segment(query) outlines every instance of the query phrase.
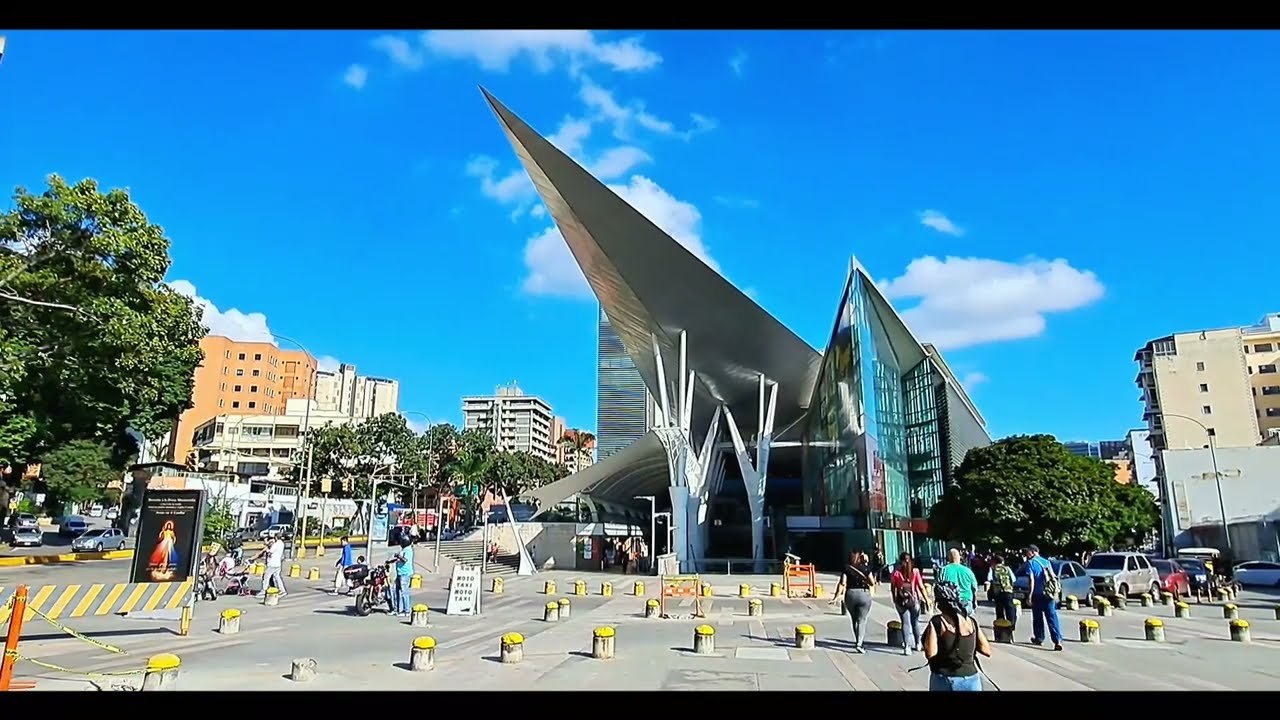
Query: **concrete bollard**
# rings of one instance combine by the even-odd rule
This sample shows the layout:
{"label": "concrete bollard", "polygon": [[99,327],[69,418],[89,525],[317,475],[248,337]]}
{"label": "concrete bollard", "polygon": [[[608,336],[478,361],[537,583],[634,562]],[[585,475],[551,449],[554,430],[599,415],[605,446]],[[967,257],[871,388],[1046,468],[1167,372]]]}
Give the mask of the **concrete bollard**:
{"label": "concrete bollard", "polygon": [[782,586],[777,583],[772,583],[770,586],[770,597],[778,598],[782,595]]}
{"label": "concrete bollard", "polygon": [[544,584],[544,595],[551,595],[556,593],[556,583],[553,581],[546,581]]}
{"label": "concrete bollard", "polygon": [[1234,604],[1229,603],[1223,606],[1223,615],[1224,619],[1235,620],[1239,618],[1238,607]]}
{"label": "concrete bollard", "polygon": [[1128,599],[1124,596],[1120,595],[1115,595],[1110,601],[1111,605],[1118,610],[1126,610]]}
{"label": "concrete bollard", "polygon": [[240,628],[240,623],[241,611],[237,609],[227,609],[220,614],[218,632],[224,635],[235,634],[239,632]]}
{"label": "concrete bollard", "polygon": [[272,587],[267,588],[264,594],[264,605],[269,606],[278,606],[280,590],[273,585]]}
{"label": "concrete bollard", "polygon": [[714,597],[714,592],[712,587],[710,584],[702,583],[700,585],[700,594],[704,597]]}
{"label": "concrete bollard", "polygon": [[814,591],[814,598],[825,598],[825,591],[823,586],[819,584],[815,584]]}
{"label": "concrete bollard", "polygon": [[557,622],[559,619],[559,610],[560,606],[558,602],[553,601],[546,603],[544,610],[544,622]]}
{"label": "concrete bollard", "polygon": [[523,658],[523,650],[524,638],[519,632],[511,632],[502,636],[500,643],[500,653],[499,658],[501,663],[508,664],[515,664],[520,662]]}
{"label": "concrete bollard", "polygon": [[1079,622],[1079,629],[1080,643],[1101,643],[1100,626],[1097,621],[1090,619],[1086,619]]}
{"label": "concrete bollard", "polygon": [[1274,609],[1273,608],[1274,612],[1275,619],[1280,620],[1280,605],[1277,605]]}
{"label": "concrete bollard", "polygon": [[694,631],[693,648],[695,654],[713,654],[715,651],[715,642],[714,640],[715,630],[712,626],[704,624],[696,627]]}
{"label": "concrete bollard", "polygon": [[748,617],[761,617],[763,614],[763,604],[761,600],[753,598],[748,601]]}
{"label": "concrete bollard", "polygon": [[423,636],[415,639],[412,644],[409,663],[411,671],[420,672],[433,670],[436,641],[433,637]]}
{"label": "concrete bollard", "polygon": [[1146,640],[1156,642],[1165,642],[1165,633],[1162,619],[1156,618],[1149,618],[1144,622],[1144,627]]}
{"label": "concrete bollard", "polygon": [[252,575],[258,576],[262,576],[265,571],[265,565],[261,563],[254,563],[250,568]]}
{"label": "concrete bollard", "polygon": [[503,594],[504,590],[504,580],[500,576],[492,579],[491,588],[491,592],[494,594]]}
{"label": "concrete bollard", "polygon": [[639,596],[643,596],[645,593],[645,587],[644,583],[640,581],[636,581],[633,585],[633,595],[638,597]]}
{"label": "concrete bollard", "polygon": [[1015,615],[1020,614],[1023,609],[1022,603],[1018,600],[1014,599],[1013,602],[1014,611]]}
{"label": "concrete bollard", "polygon": [[311,567],[308,573],[307,580],[310,581],[319,581],[321,578],[320,573],[320,569],[317,567]]}
{"label": "concrete bollard", "polygon": [[644,616],[648,619],[658,618],[660,615],[660,604],[658,600],[651,599],[646,602]]}
{"label": "concrete bollard", "polygon": [[1005,619],[996,619],[993,625],[993,634],[995,643],[1008,644],[1013,643],[1014,627],[1010,621]]}
{"label": "concrete bollard", "polygon": [[307,550],[305,546],[296,547],[296,551],[294,559],[306,559],[306,550]]}
{"label": "concrete bollard", "polygon": [[891,620],[886,623],[886,644],[891,647],[902,647],[904,642],[902,622],[895,620]]}
{"label": "concrete bollard", "polygon": [[592,649],[592,658],[600,660],[614,659],[615,654],[615,647],[616,633],[613,627],[605,626],[596,628],[593,632]]}
{"label": "concrete bollard", "polygon": [[1148,608],[1153,606],[1153,596],[1149,593],[1145,593],[1141,595],[1140,600],[1141,607]]}
{"label": "concrete bollard", "polygon": [[1068,610],[1079,610],[1079,599],[1075,596],[1072,595],[1067,597],[1065,601],[1065,608]]}
{"label": "concrete bollard", "polygon": [[587,596],[587,586],[585,581],[579,580],[573,583],[573,594],[576,596]]}
{"label": "concrete bollard", "polygon": [[410,577],[410,583],[409,585],[410,589],[420,589],[422,585],[422,575],[414,573]]}
{"label": "concrete bollard", "polygon": [[1191,616],[1189,603],[1179,602],[1175,606],[1175,618],[1190,618]]}
{"label": "concrete bollard", "polygon": [[1161,592],[1161,600],[1164,606],[1173,606],[1175,601],[1175,597],[1173,593],[1169,592]]}
{"label": "concrete bollard", "polygon": [[1217,591],[1217,599],[1220,601],[1228,601],[1230,598],[1230,591],[1224,588],[1222,588]]}
{"label": "concrete bollard", "polygon": [[1109,617],[1113,615],[1111,602],[1104,598],[1098,598],[1096,605],[1096,610],[1099,617]]}
{"label": "concrete bollard", "polygon": [[326,551],[323,539],[322,539],[317,546],[315,550],[315,557],[318,558],[324,557]]}
{"label": "concrete bollard", "polygon": [[1240,619],[1234,619],[1229,622],[1230,641],[1247,643],[1251,642],[1249,624],[1246,620]]}
{"label": "concrete bollard", "polygon": [[571,614],[571,603],[567,598],[563,598],[558,601],[558,609],[559,619],[566,620],[570,618]]}
{"label": "concrete bollard", "polygon": [[309,658],[300,658],[292,660],[290,678],[293,682],[308,682],[314,679],[317,674],[317,664],[316,660]]}
{"label": "concrete bollard", "polygon": [[795,627],[795,645],[796,649],[805,650],[813,650],[816,646],[816,629],[811,625],[803,624]]}
{"label": "concrete bollard", "polygon": [[739,589],[739,598],[746,598],[750,597],[750,586],[746,584],[740,584]]}
{"label": "concrete bollard", "polygon": [[611,583],[607,582],[602,582],[600,588],[600,595],[603,597],[612,597],[613,591],[613,587]]}
{"label": "concrete bollard", "polygon": [[149,657],[143,678],[141,690],[146,691],[175,691],[181,663],[180,659],[177,655],[167,653]]}
{"label": "concrete bollard", "polygon": [[301,578],[301,565],[295,563],[290,566],[288,574],[289,578]]}
{"label": "concrete bollard", "polygon": [[410,625],[413,627],[430,627],[429,620],[430,611],[428,606],[422,603],[414,604],[411,610],[411,616]]}

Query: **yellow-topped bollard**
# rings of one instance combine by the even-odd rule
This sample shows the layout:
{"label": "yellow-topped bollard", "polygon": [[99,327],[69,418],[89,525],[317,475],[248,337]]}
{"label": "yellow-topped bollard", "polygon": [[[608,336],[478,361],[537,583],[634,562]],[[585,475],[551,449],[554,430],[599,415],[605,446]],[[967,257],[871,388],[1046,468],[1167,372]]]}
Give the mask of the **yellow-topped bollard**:
{"label": "yellow-topped bollard", "polygon": [[1236,618],[1232,620],[1228,623],[1229,627],[1230,639],[1235,642],[1241,642],[1246,643],[1251,642],[1249,623],[1245,620]]}
{"label": "yellow-topped bollard", "polygon": [[1163,622],[1160,618],[1149,618],[1144,623],[1145,636],[1148,641],[1161,642],[1165,642],[1165,634]]}
{"label": "yellow-topped bollard", "polygon": [[491,592],[494,594],[503,594],[504,590],[504,580],[500,577],[496,577],[492,579],[491,588]]}
{"label": "yellow-topped bollard", "polygon": [[812,625],[806,624],[802,624],[795,627],[794,633],[796,649],[805,650],[811,650],[815,649],[816,637],[816,630]]}
{"label": "yellow-topped bollard", "polygon": [[1085,643],[1101,643],[1100,626],[1096,620],[1086,619],[1079,622],[1079,628],[1080,642]]}
{"label": "yellow-topped bollard", "polygon": [[740,584],[739,589],[739,598],[748,598],[750,595],[751,589],[748,584]]}
{"label": "yellow-topped bollard", "polygon": [[897,620],[891,620],[886,623],[886,644],[891,647],[901,648],[904,644],[903,624]]}
{"label": "yellow-topped bollard", "polygon": [[600,588],[600,595],[603,597],[612,597],[613,591],[613,585],[609,582],[602,582]]}
{"label": "yellow-topped bollard", "polygon": [[1238,607],[1234,604],[1229,603],[1223,606],[1223,619],[1234,620],[1239,618]]}
{"label": "yellow-topped bollard", "polygon": [[566,598],[561,598],[558,602],[558,607],[559,619],[566,620],[570,618],[571,610],[571,602]]}
{"label": "yellow-topped bollard", "polygon": [[643,596],[645,593],[645,584],[640,581],[636,581],[633,585],[633,596]]}
{"label": "yellow-topped bollard", "polygon": [[422,575],[414,573],[410,576],[410,580],[409,585],[410,589],[420,589],[422,585]]}
{"label": "yellow-topped bollard", "polygon": [[1149,593],[1143,593],[1140,598],[1141,607],[1152,607],[1154,603],[1152,595]]}
{"label": "yellow-topped bollard", "polygon": [[759,617],[763,615],[763,604],[761,600],[756,598],[751,598],[748,603],[748,617]]}
{"label": "yellow-topped bollard", "polygon": [[319,567],[311,567],[308,573],[307,580],[310,581],[318,581],[321,579]]}
{"label": "yellow-topped bollard", "polygon": [[1175,595],[1171,592],[1165,591],[1161,593],[1161,602],[1166,606],[1172,606],[1175,601]]}
{"label": "yellow-topped bollard", "polygon": [[428,605],[421,603],[417,603],[411,607],[411,621],[410,623],[412,627],[429,627],[429,615],[430,611]]}
{"label": "yellow-topped bollard", "polygon": [[431,671],[434,667],[434,656],[437,643],[433,637],[423,636],[414,639],[411,646],[410,665],[410,671]]}
{"label": "yellow-topped bollard", "polygon": [[1014,609],[1015,614],[1021,613],[1023,609],[1022,602],[1016,599],[1012,601]]}
{"label": "yellow-topped bollard", "polygon": [[264,574],[265,570],[265,565],[261,563],[253,563],[250,567],[250,571],[252,575],[260,576]]}
{"label": "yellow-topped bollard", "polygon": [[276,606],[279,604],[280,592],[279,588],[272,586],[267,588],[264,594],[264,605],[269,606]]}
{"label": "yellow-topped bollard", "polygon": [[610,626],[597,627],[593,632],[592,651],[593,658],[602,660],[613,659],[615,655],[615,647],[616,633],[614,628]]}
{"label": "yellow-topped bollard", "polygon": [[559,619],[560,606],[558,602],[553,601],[546,603],[544,610],[544,622],[557,622]]}
{"label": "yellow-topped bollard", "polygon": [[576,596],[587,596],[587,586],[584,580],[576,580],[573,585],[574,589],[572,593]]}
{"label": "yellow-topped bollard", "polygon": [[1098,598],[1096,602],[1096,610],[1099,617],[1110,617],[1113,613],[1113,607],[1110,601],[1105,598]]}
{"label": "yellow-topped bollard", "polygon": [[715,651],[715,641],[714,643],[715,630],[712,626],[704,624],[696,627],[694,631],[693,642],[693,649],[695,654],[713,654]]}
{"label": "yellow-topped bollard", "polygon": [[1079,610],[1079,598],[1073,595],[1071,595],[1066,597],[1064,604],[1065,609],[1070,610]]}
{"label": "yellow-topped bollard", "polygon": [[645,618],[652,619],[660,617],[660,604],[658,600],[654,599],[651,599],[646,602],[645,609]]}
{"label": "yellow-topped bollard", "polygon": [[770,588],[770,597],[775,597],[773,598],[781,597],[782,593],[782,588],[781,584],[777,583],[771,583]]}
{"label": "yellow-topped bollard", "polygon": [[1008,644],[1013,643],[1014,625],[1008,620],[1002,618],[994,621],[993,626],[993,635],[995,643]]}
{"label": "yellow-topped bollard", "polygon": [[553,581],[546,581],[544,584],[544,594],[551,595],[556,593],[556,583]]}
{"label": "yellow-topped bollard", "polygon": [[239,632],[240,626],[241,611],[233,608],[225,610],[220,614],[218,632],[224,635],[235,634]]}
{"label": "yellow-topped bollard", "polygon": [[519,663],[523,658],[523,654],[524,636],[517,632],[513,632],[502,635],[500,642],[500,662],[506,664],[512,664]]}
{"label": "yellow-topped bollard", "polygon": [[165,653],[150,657],[147,663],[141,689],[145,691],[171,691],[176,689],[176,684],[181,664],[180,658],[175,654]]}
{"label": "yellow-topped bollard", "polygon": [[825,591],[824,587],[820,584],[815,584],[814,589],[814,598],[825,598]]}
{"label": "yellow-topped bollard", "polygon": [[325,546],[324,541],[322,538],[318,543],[315,550],[315,557],[319,558],[324,557],[325,553]]}
{"label": "yellow-topped bollard", "polygon": [[300,578],[302,569],[300,564],[295,563],[290,566],[288,573],[288,578]]}
{"label": "yellow-topped bollard", "polygon": [[1185,602],[1179,602],[1174,605],[1175,611],[1175,618],[1190,618],[1191,615],[1190,610],[1190,605]]}
{"label": "yellow-topped bollard", "polygon": [[700,587],[699,591],[702,597],[713,597],[713,589],[711,585],[706,583],[700,583]]}

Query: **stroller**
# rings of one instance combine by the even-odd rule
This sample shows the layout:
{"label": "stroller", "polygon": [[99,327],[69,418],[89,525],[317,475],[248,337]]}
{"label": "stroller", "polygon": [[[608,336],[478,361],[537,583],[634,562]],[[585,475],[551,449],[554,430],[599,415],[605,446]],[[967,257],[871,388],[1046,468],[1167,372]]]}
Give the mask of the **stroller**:
{"label": "stroller", "polygon": [[231,571],[222,573],[220,579],[223,584],[223,594],[227,595],[242,596],[251,596],[254,594],[249,585],[249,574],[247,566],[235,568]]}

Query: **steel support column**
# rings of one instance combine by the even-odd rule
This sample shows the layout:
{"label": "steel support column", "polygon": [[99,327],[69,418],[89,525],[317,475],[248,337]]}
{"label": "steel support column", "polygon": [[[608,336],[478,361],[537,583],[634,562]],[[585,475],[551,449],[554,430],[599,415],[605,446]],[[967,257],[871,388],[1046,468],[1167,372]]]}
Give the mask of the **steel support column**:
{"label": "steel support column", "polygon": [[764,503],[769,453],[771,445],[777,395],[777,383],[769,382],[762,374],[759,379],[759,407],[755,463],[753,464],[731,411],[727,406],[723,407],[740,470],[744,480],[751,516],[752,556],[756,563],[755,572],[764,572]]}

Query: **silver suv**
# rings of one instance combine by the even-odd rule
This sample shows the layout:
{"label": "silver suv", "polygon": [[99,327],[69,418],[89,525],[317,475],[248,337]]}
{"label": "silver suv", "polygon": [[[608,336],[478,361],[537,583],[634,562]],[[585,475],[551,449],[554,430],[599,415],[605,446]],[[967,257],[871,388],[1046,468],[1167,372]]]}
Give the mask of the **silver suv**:
{"label": "silver suv", "polygon": [[1093,580],[1095,594],[1102,596],[1118,596],[1125,597],[1149,592],[1154,596],[1158,595],[1161,587],[1158,572],[1144,554],[1127,552],[1104,552],[1094,554],[1085,565],[1086,574]]}

